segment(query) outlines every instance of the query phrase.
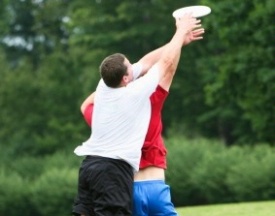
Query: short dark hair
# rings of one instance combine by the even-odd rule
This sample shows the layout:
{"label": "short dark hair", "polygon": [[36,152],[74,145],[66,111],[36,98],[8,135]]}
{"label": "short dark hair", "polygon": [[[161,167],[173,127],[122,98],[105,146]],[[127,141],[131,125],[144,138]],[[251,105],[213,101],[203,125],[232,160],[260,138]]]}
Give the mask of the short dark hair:
{"label": "short dark hair", "polygon": [[102,62],[100,66],[100,73],[103,80],[108,87],[112,87],[114,88],[119,86],[121,82],[124,75],[127,75],[127,68],[125,64],[124,63],[126,56],[120,53],[115,53],[105,58]]}

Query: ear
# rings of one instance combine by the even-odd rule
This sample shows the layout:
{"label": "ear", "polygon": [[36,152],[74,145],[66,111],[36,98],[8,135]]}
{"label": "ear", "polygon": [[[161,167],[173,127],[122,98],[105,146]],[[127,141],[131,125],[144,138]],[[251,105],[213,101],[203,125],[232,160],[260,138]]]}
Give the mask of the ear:
{"label": "ear", "polygon": [[121,84],[122,86],[126,86],[129,82],[129,80],[128,76],[125,76],[125,74],[122,78]]}
{"label": "ear", "polygon": [[122,78],[122,82],[125,84],[126,84],[130,81],[129,80],[128,76],[123,76]]}

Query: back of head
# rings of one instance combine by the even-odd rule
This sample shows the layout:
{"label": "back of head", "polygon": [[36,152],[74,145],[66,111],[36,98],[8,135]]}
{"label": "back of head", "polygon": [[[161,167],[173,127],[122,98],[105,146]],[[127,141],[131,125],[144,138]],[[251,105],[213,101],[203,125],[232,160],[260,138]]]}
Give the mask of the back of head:
{"label": "back of head", "polygon": [[102,62],[100,66],[100,73],[103,80],[108,87],[110,87],[115,88],[119,86],[121,82],[124,75],[127,75],[127,68],[125,64],[124,63],[126,57],[122,54],[118,53],[115,53],[105,58]]}

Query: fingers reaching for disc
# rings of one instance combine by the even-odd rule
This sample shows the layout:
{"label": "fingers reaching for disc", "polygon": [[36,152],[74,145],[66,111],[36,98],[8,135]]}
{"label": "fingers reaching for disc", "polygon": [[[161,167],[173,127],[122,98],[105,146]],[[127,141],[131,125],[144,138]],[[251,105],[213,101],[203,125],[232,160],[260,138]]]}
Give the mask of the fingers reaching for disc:
{"label": "fingers reaching for disc", "polygon": [[187,13],[181,16],[182,17],[177,17],[176,20],[176,25],[178,29],[185,29],[187,32],[192,31],[192,30],[201,28],[201,20],[196,18],[192,16],[192,13]]}

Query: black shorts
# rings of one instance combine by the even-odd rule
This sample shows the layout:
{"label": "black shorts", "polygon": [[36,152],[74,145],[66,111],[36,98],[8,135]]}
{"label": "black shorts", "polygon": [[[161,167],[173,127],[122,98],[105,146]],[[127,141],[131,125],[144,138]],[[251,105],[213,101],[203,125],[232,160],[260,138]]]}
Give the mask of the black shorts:
{"label": "black shorts", "polygon": [[133,180],[133,168],[127,163],[120,160],[95,156],[87,156],[83,161],[79,170],[78,191],[73,207],[73,215],[97,216],[128,216],[132,215],[132,202]]}

